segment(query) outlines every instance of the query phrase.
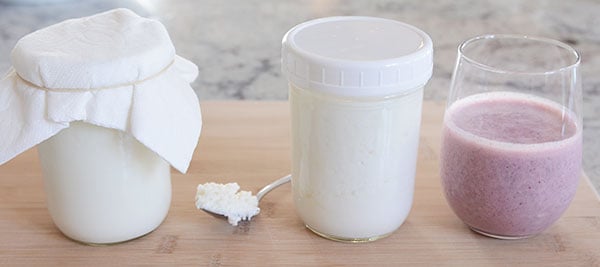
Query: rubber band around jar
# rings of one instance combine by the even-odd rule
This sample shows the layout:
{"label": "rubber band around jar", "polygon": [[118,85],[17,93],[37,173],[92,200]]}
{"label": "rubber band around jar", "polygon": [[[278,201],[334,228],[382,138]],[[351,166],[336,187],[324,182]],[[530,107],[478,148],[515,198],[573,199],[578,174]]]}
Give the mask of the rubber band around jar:
{"label": "rubber band around jar", "polygon": [[143,83],[149,80],[156,78],[164,73],[176,62],[174,58],[167,66],[160,71],[155,74],[141,80],[120,84],[108,86],[92,88],[49,88],[38,85],[25,79],[15,70],[16,77],[17,77],[29,86],[40,90],[52,92],[85,92],[105,90],[110,89],[114,89],[124,87],[131,86]]}

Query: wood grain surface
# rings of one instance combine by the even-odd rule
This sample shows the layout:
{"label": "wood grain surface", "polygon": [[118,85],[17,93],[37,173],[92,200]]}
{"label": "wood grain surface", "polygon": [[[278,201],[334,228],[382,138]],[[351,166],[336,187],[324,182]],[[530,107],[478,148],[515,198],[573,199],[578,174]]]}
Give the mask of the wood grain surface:
{"label": "wood grain surface", "polygon": [[391,236],[373,243],[353,244],[335,242],[318,237],[305,228],[294,211],[289,183],[266,196],[261,203],[262,213],[249,222],[234,227],[195,209],[194,198],[197,184],[210,181],[223,182],[237,181],[244,190],[256,191],[264,185],[288,173],[290,169],[290,146],[288,102],[203,102],[202,107],[204,119],[203,132],[188,174],[173,173],[173,199],[168,217],[158,229],[147,236],[118,245],[96,247],[79,244],[64,237],[53,224],[46,208],[42,177],[36,150],[30,150],[0,167],[0,266],[6,266],[18,264],[52,266],[72,265],[93,266],[122,265],[217,266],[344,265],[393,266],[402,265],[473,265],[600,266],[600,201],[584,176],[574,201],[562,218],[546,232],[529,239],[513,241],[496,240],[473,233],[451,212],[440,189],[438,161],[443,103],[425,102],[424,108],[414,204],[407,221]]}

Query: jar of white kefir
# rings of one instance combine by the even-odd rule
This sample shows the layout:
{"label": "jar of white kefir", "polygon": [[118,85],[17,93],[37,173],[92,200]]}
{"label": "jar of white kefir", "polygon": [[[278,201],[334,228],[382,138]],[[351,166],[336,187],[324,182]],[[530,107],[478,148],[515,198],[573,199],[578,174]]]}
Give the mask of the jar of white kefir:
{"label": "jar of white kefir", "polygon": [[68,20],[34,32],[20,39],[11,53],[12,68],[0,82],[0,119],[3,135],[0,145],[0,165],[25,150],[37,145],[43,173],[48,210],[55,224],[67,237],[83,243],[106,244],[126,241],[146,234],[157,228],[166,217],[171,201],[170,165],[184,173],[187,169],[200,135],[201,119],[198,98],[189,84],[197,75],[197,66],[178,56],[163,25],[157,21],[143,18],[126,9],[118,9],[88,17]]}
{"label": "jar of white kefir", "polygon": [[171,198],[170,166],[167,162],[134,138],[120,130],[110,129],[82,122],[72,122],[70,126],[37,146],[43,173],[48,210],[58,228],[68,237],[86,243],[112,243],[124,241],[146,234],[157,228],[165,218],[169,209]]}
{"label": "jar of white kefir", "polygon": [[366,17],[331,17],[305,22],[291,29],[283,38],[282,69],[289,82],[292,129],[292,178],[293,198],[297,212],[308,228],[319,235],[332,240],[352,242],[372,241],[389,235],[405,221],[412,204],[419,137],[423,89],[432,74],[432,41],[426,33],[410,25],[389,19]]}

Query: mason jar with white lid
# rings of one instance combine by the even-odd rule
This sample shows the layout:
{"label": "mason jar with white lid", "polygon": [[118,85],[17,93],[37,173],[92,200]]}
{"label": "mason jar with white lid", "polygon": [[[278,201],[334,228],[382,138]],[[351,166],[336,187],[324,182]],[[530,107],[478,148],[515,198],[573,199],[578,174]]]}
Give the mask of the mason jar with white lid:
{"label": "mason jar with white lid", "polygon": [[426,33],[408,24],[383,18],[349,16],[317,19],[297,25],[284,36],[282,44],[282,71],[288,80],[292,122],[292,183],[294,203],[298,214],[308,228],[320,236],[337,241],[356,242],[372,241],[390,235],[405,221],[412,205],[420,126],[423,89],[432,74],[432,41]]}
{"label": "mason jar with white lid", "polygon": [[201,115],[198,99],[190,84],[197,77],[198,69],[194,64],[176,55],[175,49],[165,28],[160,22],[141,17],[127,9],[117,9],[87,17],[67,20],[26,35],[18,41],[11,53],[12,68],[0,81],[0,124],[2,135],[0,139],[0,165],[37,144],[43,174],[49,214],[61,232],[71,239],[88,244],[106,244],[122,242],[142,236],[156,229],[167,216],[171,200],[170,165],[181,172],[186,172],[198,141],[201,129]]}

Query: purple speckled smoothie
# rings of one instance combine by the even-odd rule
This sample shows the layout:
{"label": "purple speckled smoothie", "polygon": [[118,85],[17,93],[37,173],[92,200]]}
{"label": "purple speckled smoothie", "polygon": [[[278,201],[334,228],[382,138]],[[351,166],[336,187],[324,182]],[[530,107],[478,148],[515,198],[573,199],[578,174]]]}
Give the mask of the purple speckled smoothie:
{"label": "purple speckled smoothie", "polygon": [[441,154],[441,174],[443,187],[449,204],[456,214],[475,231],[500,238],[518,238],[534,235],[546,229],[559,218],[569,205],[576,191],[580,173],[582,158],[582,133],[581,125],[572,113],[556,103],[531,95],[501,92],[474,95],[454,102],[447,110],[444,119],[443,138]]}

